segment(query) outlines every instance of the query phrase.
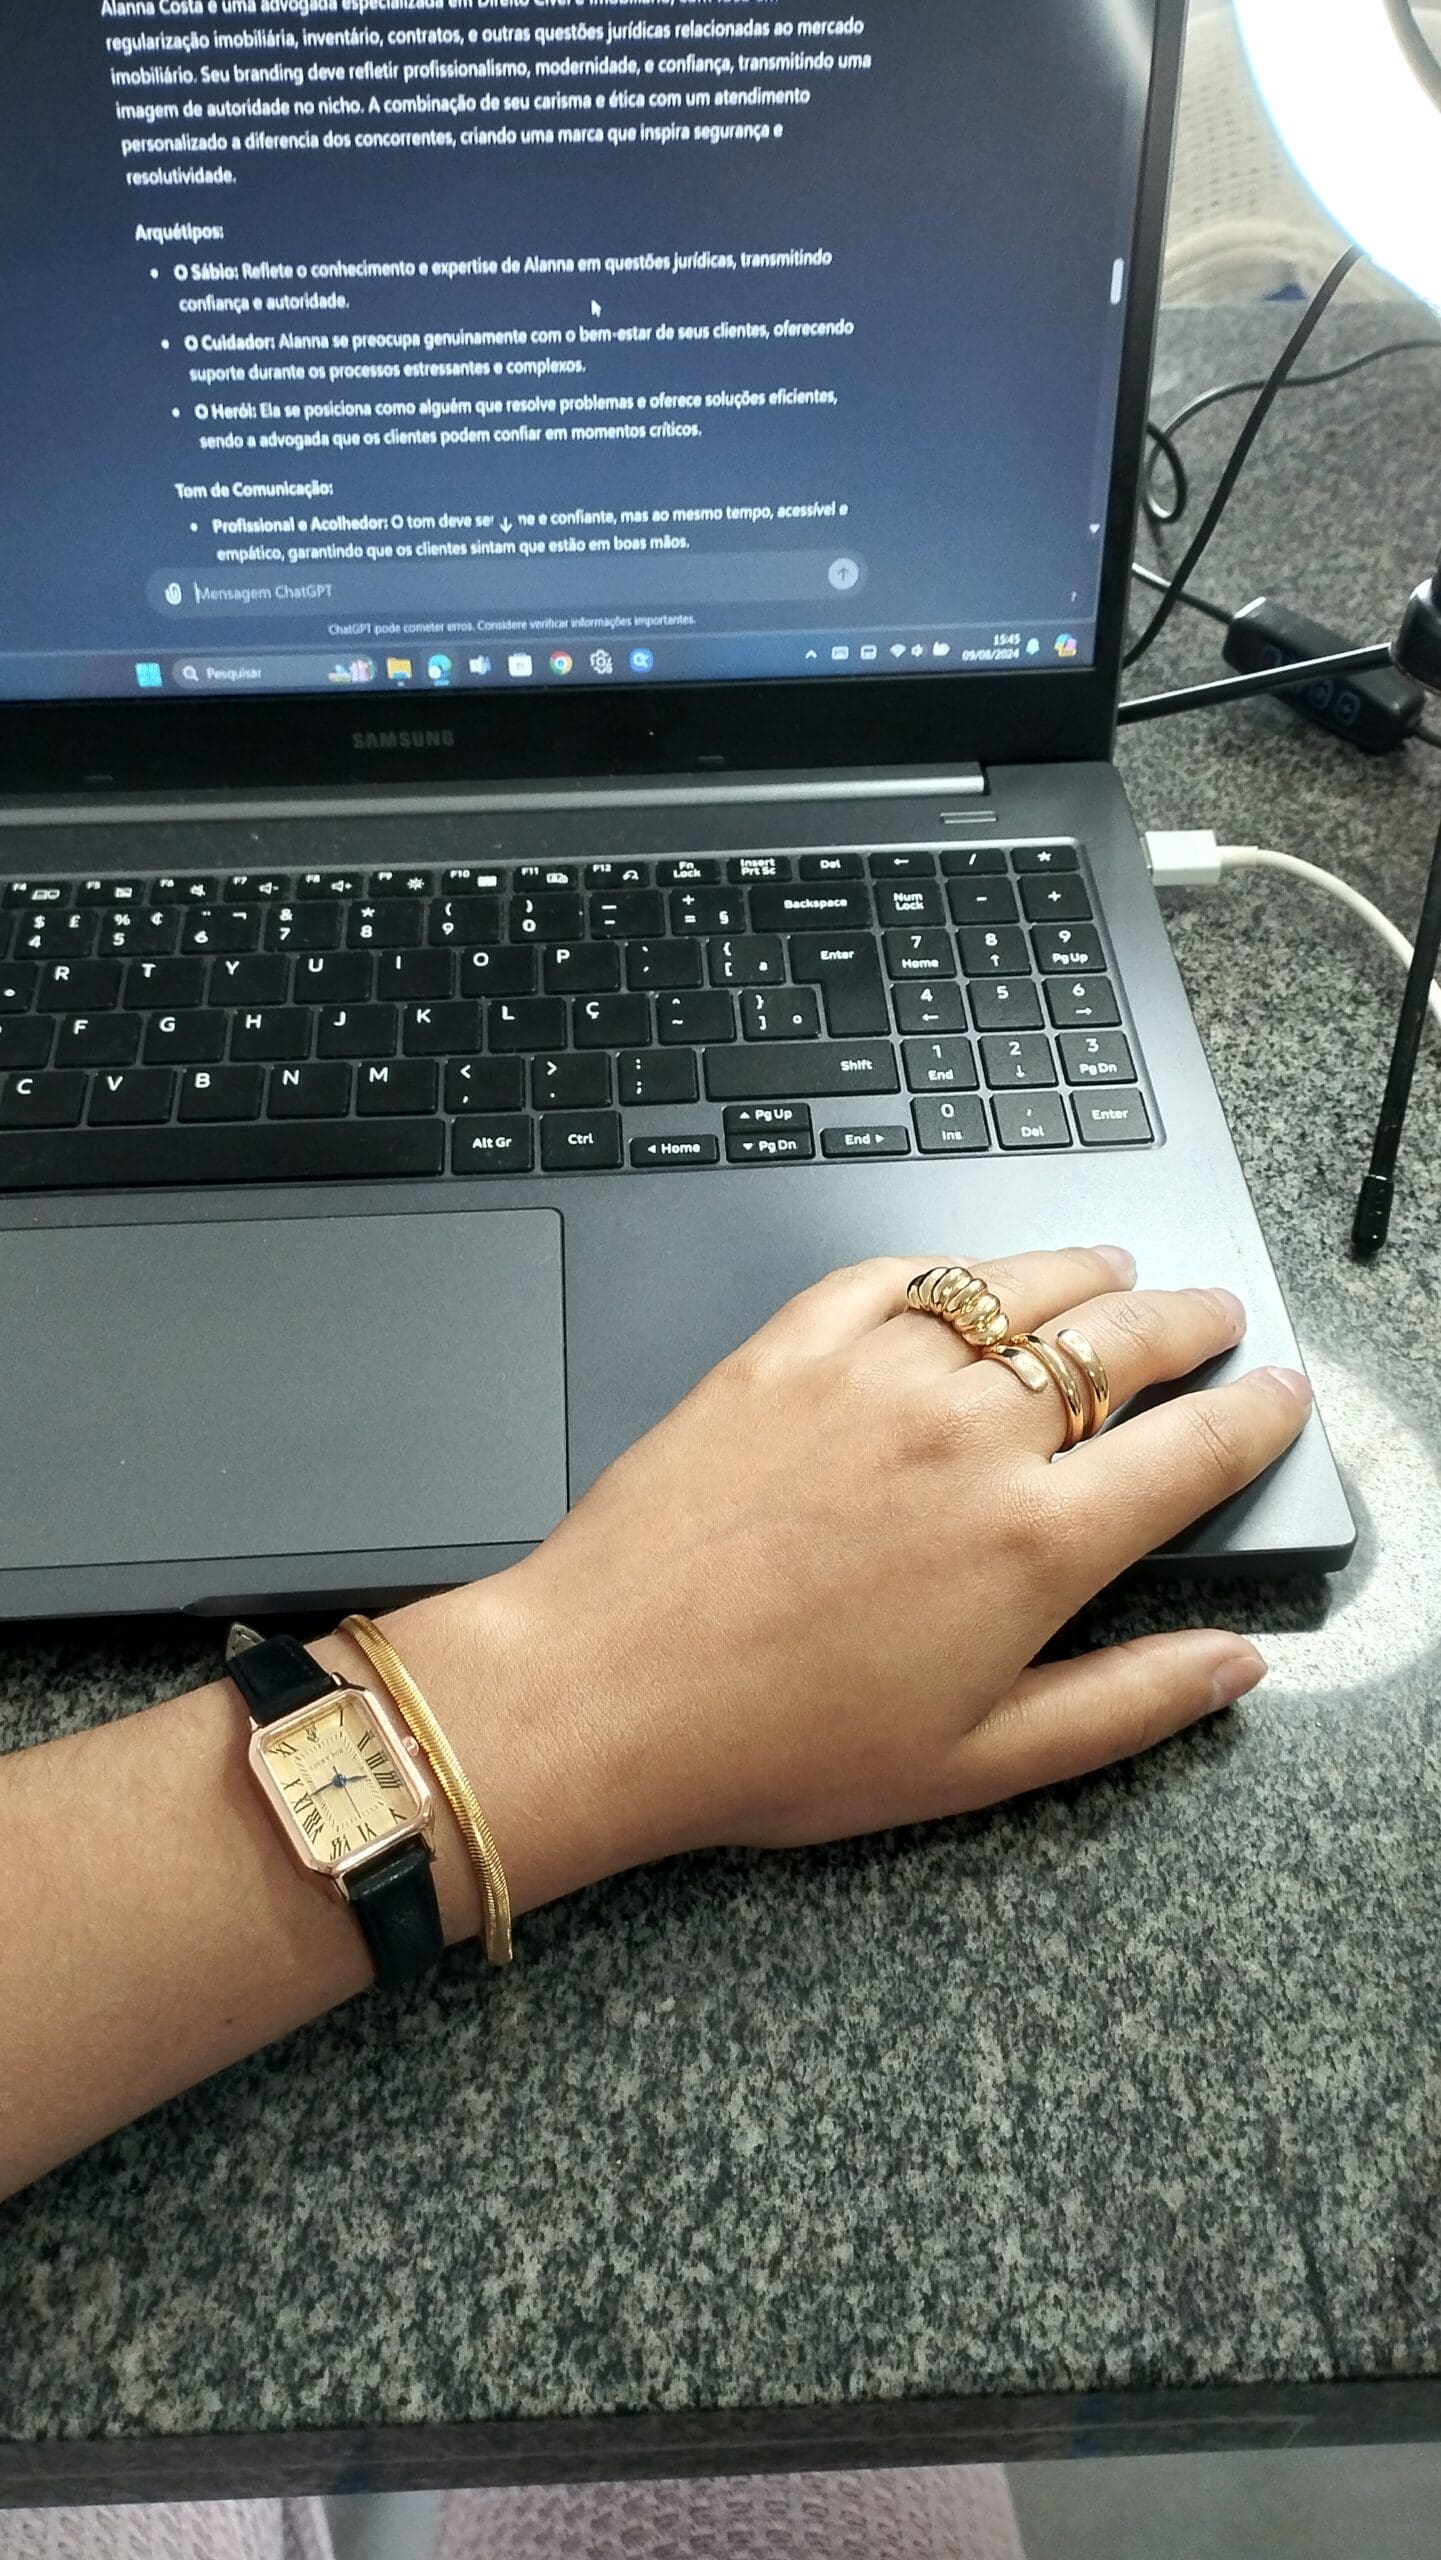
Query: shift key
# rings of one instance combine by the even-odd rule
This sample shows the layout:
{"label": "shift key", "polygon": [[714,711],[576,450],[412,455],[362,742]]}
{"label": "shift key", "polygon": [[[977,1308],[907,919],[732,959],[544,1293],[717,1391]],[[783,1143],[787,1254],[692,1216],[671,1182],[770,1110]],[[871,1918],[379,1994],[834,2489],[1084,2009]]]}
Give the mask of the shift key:
{"label": "shift key", "polygon": [[900,1089],[897,1063],[889,1041],[868,1043],[832,1042],[757,1043],[707,1051],[704,1061],[708,1097],[717,1101],[830,1098],[853,1092],[894,1094]]}

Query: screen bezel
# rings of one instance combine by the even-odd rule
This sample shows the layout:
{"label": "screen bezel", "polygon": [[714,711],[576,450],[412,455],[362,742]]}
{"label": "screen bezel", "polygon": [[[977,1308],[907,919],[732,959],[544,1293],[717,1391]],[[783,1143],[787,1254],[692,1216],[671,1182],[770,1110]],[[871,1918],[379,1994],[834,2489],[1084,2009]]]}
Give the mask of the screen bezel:
{"label": "screen bezel", "polygon": [[373,721],[403,733],[441,731],[450,743],[390,750],[359,747],[356,700],[291,694],[222,701],[83,701],[0,703],[0,788],[5,794],[261,790],[368,783],[476,783],[987,763],[1087,760],[1108,755],[1114,736],[1146,404],[1153,358],[1186,0],[1152,0],[1152,67],[1135,225],[1093,667],[1054,671],[631,686],[529,694],[433,694],[374,699]]}

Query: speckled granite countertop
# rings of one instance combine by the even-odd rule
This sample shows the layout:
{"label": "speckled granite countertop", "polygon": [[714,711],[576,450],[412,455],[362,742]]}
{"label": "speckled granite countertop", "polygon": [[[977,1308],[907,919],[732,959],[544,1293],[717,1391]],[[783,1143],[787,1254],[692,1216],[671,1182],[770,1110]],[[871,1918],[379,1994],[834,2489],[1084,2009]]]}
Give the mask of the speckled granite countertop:
{"label": "speckled granite countertop", "polygon": [[[1257,1702],[1133,1769],[966,1825],[790,1860],[715,1859],[627,1880],[527,1922],[515,1972],[501,1983],[467,1954],[397,2015],[360,2002],[111,2141],[0,2212],[0,2499],[608,2471],[1092,2444],[1438,2429],[1441,2414],[1441,1862],[1438,1858],[1441,1462],[1439,1052],[1428,1042],[1391,1250],[1374,1273],[1352,1268],[1343,1247],[1399,986],[1387,957],[1344,914],[1289,883],[1234,882],[1212,899],[1172,899],[1175,941],[1363,1526],[1357,1562],[1337,1585],[1254,1588],[1222,1604],[1264,1640],[1274,1672]],[[1359,637],[1387,634],[1440,533],[1436,441],[1441,362],[1421,356],[1284,403],[1207,565],[1205,589],[1227,600],[1276,589]],[[1402,920],[1414,915],[1441,798],[1441,757],[1416,747],[1381,767],[1255,707],[1131,733],[1122,760],[1142,823],[1206,823],[1333,861]],[[130,1626],[0,1636],[0,1733],[7,1745],[122,1711],[208,1673],[211,1648],[187,1629]],[[1159,401],[1270,358],[1282,324],[1257,314],[1175,316],[1163,341]],[[1150,681],[1214,672],[1214,633],[1185,615],[1151,661]],[[1118,1630],[1217,1606],[1196,1592],[1108,1604]],[[1394,313],[1330,318],[1328,356],[1397,334]],[[1235,425],[1222,411],[1192,438],[1202,466]]]}

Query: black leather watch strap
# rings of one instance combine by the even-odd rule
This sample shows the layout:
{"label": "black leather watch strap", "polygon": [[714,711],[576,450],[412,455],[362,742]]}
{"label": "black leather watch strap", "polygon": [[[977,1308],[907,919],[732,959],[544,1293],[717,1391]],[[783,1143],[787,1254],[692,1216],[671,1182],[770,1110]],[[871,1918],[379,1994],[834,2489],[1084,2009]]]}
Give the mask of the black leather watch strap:
{"label": "black leather watch strap", "polygon": [[429,1853],[419,1841],[411,1841],[349,1876],[348,1889],[352,1907],[369,1947],[380,1987],[390,1990],[406,1987],[438,1962],[444,1950],[444,1938]]}
{"label": "black leather watch strap", "polygon": [[255,1722],[263,1726],[347,1685],[338,1675],[331,1674],[293,1637],[281,1634],[227,1655],[226,1672],[240,1691]]}

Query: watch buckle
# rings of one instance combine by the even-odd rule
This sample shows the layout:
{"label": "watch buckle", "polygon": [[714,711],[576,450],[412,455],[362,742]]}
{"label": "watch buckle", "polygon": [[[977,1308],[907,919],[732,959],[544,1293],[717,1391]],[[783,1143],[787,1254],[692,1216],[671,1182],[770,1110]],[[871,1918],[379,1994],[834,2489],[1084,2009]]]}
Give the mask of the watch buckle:
{"label": "watch buckle", "polygon": [[242,1654],[259,1646],[264,1640],[258,1631],[242,1622],[233,1622],[227,1633],[224,1650],[224,1660],[228,1664]]}

